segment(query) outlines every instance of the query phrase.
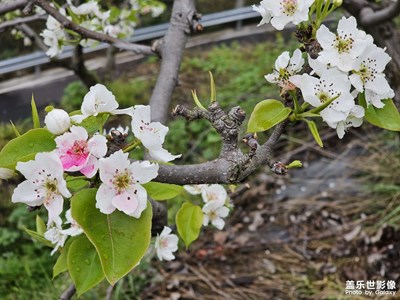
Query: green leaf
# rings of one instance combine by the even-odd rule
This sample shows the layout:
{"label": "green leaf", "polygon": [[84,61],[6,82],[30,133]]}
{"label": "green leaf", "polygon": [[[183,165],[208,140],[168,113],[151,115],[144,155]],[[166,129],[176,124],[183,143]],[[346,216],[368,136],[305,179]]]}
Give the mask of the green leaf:
{"label": "green leaf", "polygon": [[383,108],[377,108],[372,105],[367,106],[365,97],[365,93],[361,93],[359,96],[359,104],[364,107],[365,111],[365,119],[370,123],[378,127],[393,131],[400,131],[400,114],[395,105],[391,99],[386,99],[381,101],[385,104]]}
{"label": "green leaf", "polygon": [[171,199],[177,196],[182,193],[185,189],[181,186],[172,184],[161,183],[155,182],[150,182],[148,183],[143,185],[143,186],[146,190],[151,198],[155,200],[166,200]]}
{"label": "green leaf", "polygon": [[60,274],[68,270],[68,268],[67,257],[70,245],[75,241],[77,237],[70,237],[62,248],[60,249],[61,253],[58,258],[54,266],[53,267],[53,279],[59,275]]}
{"label": "green leaf", "polygon": [[98,131],[102,132],[102,129],[104,125],[109,117],[109,113],[102,113],[96,116],[91,116],[83,120],[83,121],[78,125],[83,127],[87,130],[89,134],[93,134]]}
{"label": "green leaf", "polygon": [[192,91],[192,96],[194,100],[196,105],[201,109],[206,110],[204,106],[203,106],[198,98],[196,91],[197,90],[192,90],[191,93]]}
{"label": "green leaf", "polygon": [[134,268],[140,261],[145,254],[150,243],[151,235],[151,230],[152,210],[151,205],[148,201],[147,207],[143,212],[139,219],[134,218],[116,210],[112,214],[108,215],[102,213],[95,207],[96,203],[96,195],[97,189],[86,189],[77,193],[71,198],[72,216],[82,228],[87,236],[98,252],[104,273],[110,284],[114,284]]}
{"label": "green leaf", "polygon": [[176,215],[176,221],[177,229],[179,234],[183,240],[187,249],[190,244],[198,238],[203,221],[203,213],[201,207],[193,204],[189,202],[185,202],[179,210]]}
{"label": "green leaf", "polygon": [[293,161],[288,165],[286,165],[287,169],[294,168],[302,168],[303,166],[302,162],[299,160],[295,160]]}
{"label": "green leaf", "polygon": [[67,257],[68,251],[69,250],[64,247],[54,266],[53,267],[53,279],[57,277],[60,274],[68,270]]}
{"label": "green leaf", "polygon": [[248,125],[247,132],[258,132],[267,130],[271,128],[286,119],[292,111],[289,107],[285,107],[283,103],[277,100],[271,99],[261,101],[256,105],[250,117]]}
{"label": "green leaf", "polygon": [[15,125],[12,121],[10,121],[11,125],[15,135],[17,136],[15,137],[17,137],[21,136],[20,132],[18,130]]}
{"label": "green leaf", "polygon": [[85,235],[81,235],[70,245],[67,257],[68,268],[69,272],[77,290],[78,297],[98,284],[105,278],[101,265],[99,256],[95,248]]}
{"label": "green leaf", "polygon": [[54,139],[51,133],[46,129],[38,128],[40,129],[33,129],[18,137],[8,142],[0,152],[0,167],[4,168],[15,169],[17,162],[22,161],[27,161],[33,159],[37,153],[42,152],[48,152],[54,150],[56,146]]}
{"label": "green leaf", "polygon": [[305,120],[307,123],[309,129],[318,145],[321,147],[323,147],[323,144],[319,134],[318,129],[314,121],[306,120],[305,118]]}
{"label": "green leaf", "polygon": [[213,76],[213,75],[210,70],[209,72],[210,78],[210,86],[211,90],[210,101],[211,103],[217,101],[216,95],[216,91],[215,82]]}
{"label": "green leaf", "polygon": [[36,128],[40,128],[40,121],[36,105],[33,94],[32,93],[31,104],[32,113],[33,127]]}
{"label": "green leaf", "polygon": [[72,177],[67,177],[67,189],[71,192],[73,193],[78,191],[86,187],[88,187],[89,183],[88,181],[84,179],[68,180],[68,178],[74,178]]}
{"label": "green leaf", "polygon": [[52,248],[54,248],[54,245],[48,240],[44,238],[44,236],[34,231],[27,229],[29,228],[23,227],[23,230],[35,240],[43,244]]}
{"label": "green leaf", "polygon": [[44,236],[44,234],[47,230],[46,224],[44,222],[40,217],[39,215],[36,215],[36,230],[39,235]]}

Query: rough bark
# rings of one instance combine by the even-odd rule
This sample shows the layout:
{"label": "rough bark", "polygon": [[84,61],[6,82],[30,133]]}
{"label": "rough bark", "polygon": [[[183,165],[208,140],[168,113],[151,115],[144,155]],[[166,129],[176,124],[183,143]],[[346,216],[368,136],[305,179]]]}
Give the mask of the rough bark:
{"label": "rough bark", "polygon": [[178,74],[186,43],[193,28],[195,28],[194,23],[198,20],[198,16],[195,10],[194,0],[174,0],[169,29],[164,37],[158,44],[157,48],[162,60],[159,75],[150,100],[150,105],[152,108],[152,120],[163,123],[167,123],[170,107],[171,97],[174,89],[178,82]]}

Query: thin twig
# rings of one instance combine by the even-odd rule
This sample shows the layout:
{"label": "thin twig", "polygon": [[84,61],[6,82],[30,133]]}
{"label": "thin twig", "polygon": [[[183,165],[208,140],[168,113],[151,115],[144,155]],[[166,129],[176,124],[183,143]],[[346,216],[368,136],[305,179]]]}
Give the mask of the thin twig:
{"label": "thin twig", "polygon": [[72,283],[63,293],[60,297],[59,300],[70,300],[74,294],[75,294],[76,290],[75,286]]}
{"label": "thin twig", "polygon": [[0,31],[4,31],[6,29],[10,27],[16,26],[20,24],[24,24],[32,22],[39,20],[44,20],[46,19],[46,15],[42,14],[38,14],[38,15],[29,16],[25,17],[16,18],[12,20],[6,21],[0,24]]}

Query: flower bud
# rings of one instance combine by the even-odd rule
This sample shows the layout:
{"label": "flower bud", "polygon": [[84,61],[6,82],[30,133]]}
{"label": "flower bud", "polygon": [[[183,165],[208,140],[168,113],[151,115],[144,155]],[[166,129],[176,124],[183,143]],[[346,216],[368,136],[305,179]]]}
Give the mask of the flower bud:
{"label": "flower bud", "polygon": [[44,121],[49,131],[54,134],[57,135],[61,134],[68,130],[71,124],[70,122],[70,118],[67,112],[61,109],[52,109],[46,116]]}
{"label": "flower bud", "polygon": [[301,161],[300,160],[296,160],[292,162],[288,165],[286,165],[287,169],[294,168],[299,168],[303,167],[303,165]]}
{"label": "flower bud", "polygon": [[286,175],[288,170],[286,165],[281,162],[276,162],[272,165],[271,170],[272,172],[278,175]]}
{"label": "flower bud", "polygon": [[0,179],[4,179],[5,180],[10,178],[13,177],[15,172],[13,170],[6,168],[0,168]]}
{"label": "flower bud", "polygon": [[333,3],[335,7],[338,7],[342,5],[343,1],[344,0],[334,0]]}

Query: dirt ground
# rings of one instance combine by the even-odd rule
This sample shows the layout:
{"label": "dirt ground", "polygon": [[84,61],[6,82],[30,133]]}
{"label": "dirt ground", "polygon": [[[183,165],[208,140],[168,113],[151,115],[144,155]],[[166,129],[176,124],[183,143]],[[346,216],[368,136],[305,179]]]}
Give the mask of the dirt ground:
{"label": "dirt ground", "polygon": [[394,280],[398,289],[400,285],[400,230],[389,224],[382,222],[382,218],[400,204],[400,194],[386,196],[371,191],[371,182],[378,184],[380,178],[394,176],[394,173],[381,171],[386,165],[398,168],[400,163],[390,154],[393,149],[398,158],[398,143],[394,148],[381,146],[369,133],[358,130],[355,136],[350,133],[344,141],[339,141],[333,132],[325,135],[325,148],[317,148],[312,141],[306,142],[283,136],[297,146],[291,151],[286,151],[282,159],[285,163],[300,158],[305,164],[305,168],[295,170],[285,177],[273,176],[266,168],[246,183],[238,186],[231,196],[235,207],[223,231],[210,229],[205,231],[185,254],[182,250],[175,261],[157,265],[159,275],[152,279],[152,284],[142,293],[142,299],[228,299],[232,300],[257,299],[400,299],[400,291],[394,296],[389,295],[377,296],[374,288],[372,296],[345,295],[346,281],[363,281]]}

